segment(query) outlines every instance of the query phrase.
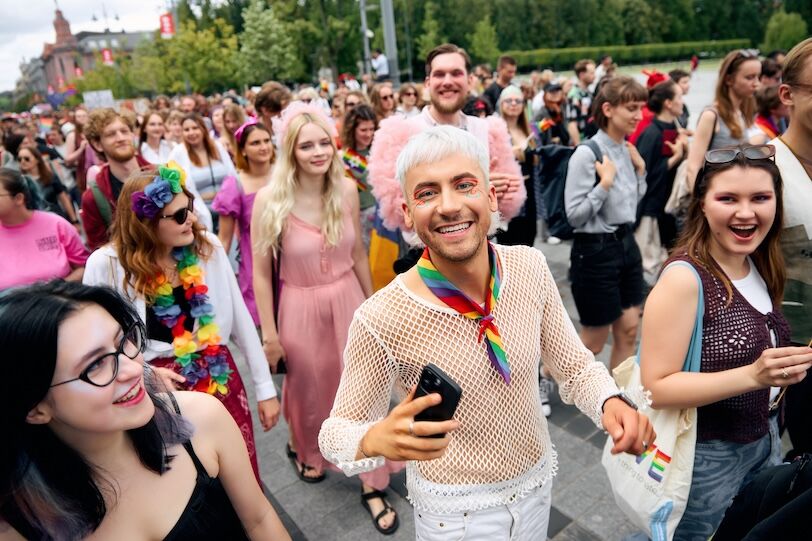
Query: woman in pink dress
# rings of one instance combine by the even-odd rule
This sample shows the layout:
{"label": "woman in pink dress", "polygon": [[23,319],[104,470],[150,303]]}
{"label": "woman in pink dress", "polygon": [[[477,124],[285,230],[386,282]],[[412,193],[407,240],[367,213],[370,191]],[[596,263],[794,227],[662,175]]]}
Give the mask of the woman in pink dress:
{"label": "woman in pink dress", "polygon": [[[371,277],[366,253],[361,239],[359,200],[355,182],[346,178],[334,141],[333,129],[325,113],[317,107],[295,102],[286,109],[274,131],[279,135],[280,153],[269,185],[257,192],[252,217],[254,288],[262,330],[263,344],[268,360],[274,371],[281,357],[286,359],[287,373],[283,395],[283,412],[290,427],[290,439],[287,451],[302,481],[313,483],[323,480],[325,469],[332,467],[322,456],[317,442],[322,422],[329,416],[338,387],[343,366],[342,356],[354,311],[372,292]],[[362,475],[362,502],[372,515],[374,526],[383,533],[392,533],[398,526],[398,517],[381,492],[389,485],[389,473],[399,468],[397,463]],[[281,286],[279,294],[278,322],[274,316],[272,278],[274,257],[278,261]]]}

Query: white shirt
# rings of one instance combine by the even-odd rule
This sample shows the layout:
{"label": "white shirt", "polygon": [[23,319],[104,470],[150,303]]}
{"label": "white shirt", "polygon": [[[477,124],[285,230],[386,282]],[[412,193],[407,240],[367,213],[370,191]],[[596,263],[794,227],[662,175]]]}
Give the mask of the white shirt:
{"label": "white shirt", "polygon": [[165,139],[161,139],[157,153],[145,140],[140,147],[140,155],[147,161],[154,164],[164,164],[168,162],[170,158],[169,157],[174,145]]}
{"label": "white shirt", "polygon": [[389,75],[389,71],[388,60],[384,54],[379,54],[376,59],[374,56],[370,61],[372,69],[374,70],[377,77],[380,77]]}
{"label": "white shirt", "polygon": [[[218,325],[223,344],[233,341],[244,355],[249,366],[258,402],[277,396],[263,349],[250,314],[247,309],[230,263],[218,238],[211,233],[205,231],[206,238],[213,246],[213,252],[207,260],[201,258],[200,265],[204,272],[204,281],[208,288],[208,298],[214,309],[214,321]],[[110,286],[132,302],[142,320],[146,325],[146,303],[144,297],[135,293],[130,286],[124,290],[124,272],[115,249],[110,243],[93,252],[87,261],[83,278],[85,285]],[[160,357],[173,356],[173,347],[170,343],[148,339],[144,356],[147,361]],[[195,332],[199,325],[195,322]]]}

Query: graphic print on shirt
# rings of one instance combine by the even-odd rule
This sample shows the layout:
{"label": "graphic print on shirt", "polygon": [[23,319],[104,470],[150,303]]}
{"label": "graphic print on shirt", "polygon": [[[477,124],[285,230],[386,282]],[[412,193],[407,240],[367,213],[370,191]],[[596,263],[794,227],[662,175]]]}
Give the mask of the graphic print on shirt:
{"label": "graphic print on shirt", "polygon": [[39,251],[43,252],[48,251],[55,250],[59,250],[60,244],[56,236],[54,235],[50,235],[52,236],[44,237],[35,240]]}

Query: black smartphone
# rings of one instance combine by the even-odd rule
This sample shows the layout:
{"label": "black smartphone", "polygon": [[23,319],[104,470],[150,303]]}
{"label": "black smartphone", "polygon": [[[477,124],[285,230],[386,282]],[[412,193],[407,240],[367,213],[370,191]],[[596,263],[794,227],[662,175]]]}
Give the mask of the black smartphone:
{"label": "black smartphone", "polygon": [[[415,421],[430,421],[434,422],[452,420],[462,394],[462,389],[454,380],[434,364],[430,363],[424,367],[419,380],[414,399],[434,393],[439,393],[443,400],[440,404],[427,408],[415,416]],[[432,435],[427,437],[441,438],[445,437],[445,433]]]}

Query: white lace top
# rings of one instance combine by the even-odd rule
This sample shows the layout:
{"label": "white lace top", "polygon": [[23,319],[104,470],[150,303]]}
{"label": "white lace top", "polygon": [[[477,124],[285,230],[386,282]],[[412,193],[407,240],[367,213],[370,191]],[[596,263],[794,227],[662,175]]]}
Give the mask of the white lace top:
{"label": "white lace top", "polygon": [[400,276],[369,299],[355,312],[344,356],[345,365],[332,413],[322,426],[319,441],[323,455],[350,476],[383,466],[383,457],[355,460],[359,442],[370,426],[387,415],[392,389],[399,401],[416,384],[423,367],[431,361],[461,385],[463,394],[454,418],[460,422],[442,459],[407,463],[409,498],[416,508],[432,512],[445,513],[482,509],[511,502],[550,479],[556,470],[556,459],[540,404],[538,380],[541,359],[558,383],[563,402],[574,403],[599,426],[603,400],[619,392],[608,372],[582,344],[566,312],[544,256],[532,247],[496,247],[503,265],[502,292],[493,312],[510,362],[512,382],[508,387],[489,363],[485,344],[477,342],[478,322],[464,318],[454,310],[429,303],[407,289]]}

